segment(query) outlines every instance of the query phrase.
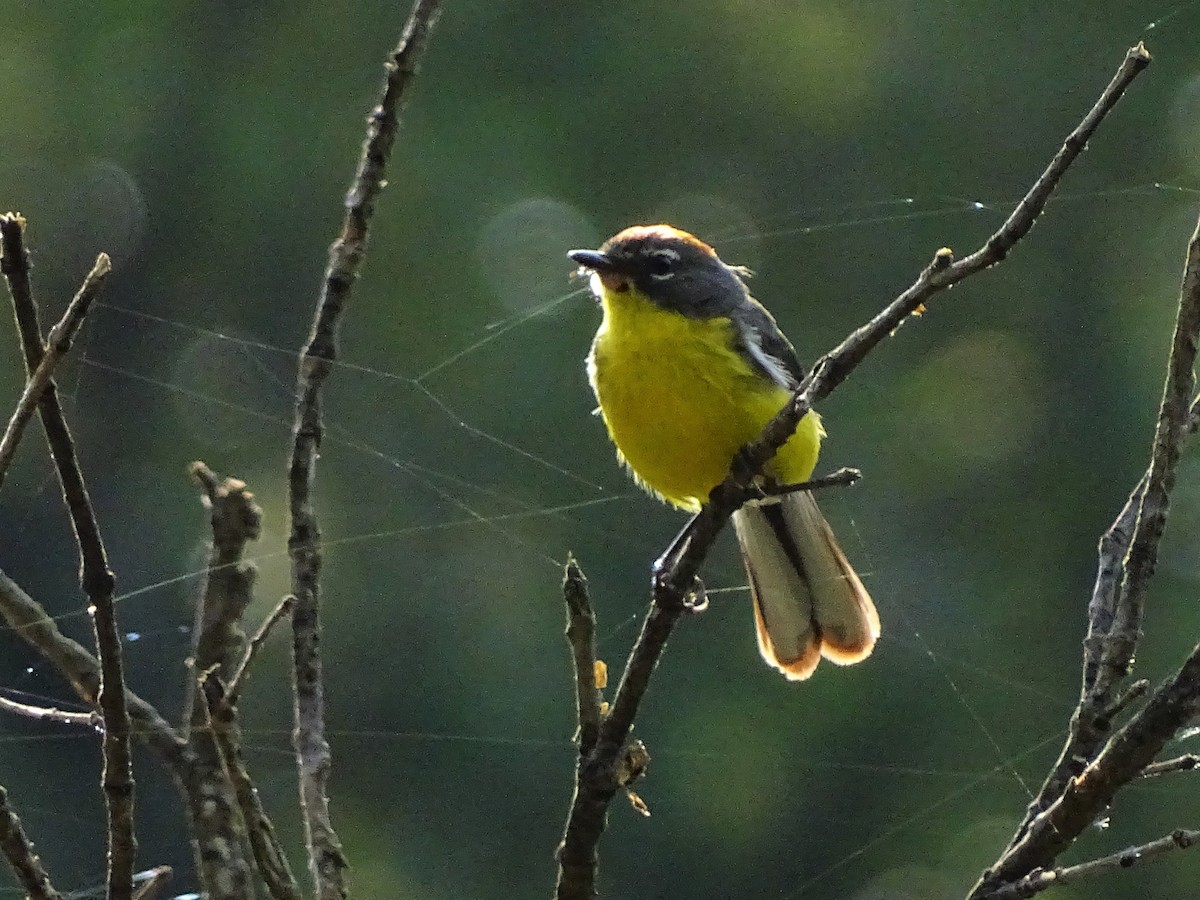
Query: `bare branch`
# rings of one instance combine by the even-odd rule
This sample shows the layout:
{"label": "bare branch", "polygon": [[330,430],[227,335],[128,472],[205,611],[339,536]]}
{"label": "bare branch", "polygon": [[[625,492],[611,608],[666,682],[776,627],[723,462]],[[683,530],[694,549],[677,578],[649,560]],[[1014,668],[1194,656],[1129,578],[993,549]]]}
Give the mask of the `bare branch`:
{"label": "bare branch", "polygon": [[[257,568],[243,558],[246,545],[260,535],[262,512],[243,480],[221,477],[199,461],[191,464],[189,471],[203,492],[203,501],[208,510],[212,537],[205,580],[196,611],[184,713],[184,729],[194,753],[191,779],[204,785],[205,803],[203,810],[193,816],[193,839],[199,848],[198,873],[206,894],[222,900],[233,900],[253,893],[252,842],[231,775],[227,770],[218,735],[208,727],[209,717],[204,697],[199,695],[199,679],[214,673],[226,679],[243,654],[246,641],[241,625],[242,615],[252,602]],[[240,732],[227,739],[240,741]]]}
{"label": "bare branch", "polygon": [[[208,822],[210,817],[223,818],[223,813],[210,799],[218,795],[226,780],[223,772],[201,765],[194,750],[153,707],[131,691],[128,696],[134,735],[152,748],[173,776],[188,811],[197,872],[205,888],[215,899],[241,900],[246,895],[221,891],[221,881],[212,876],[222,867],[229,844],[226,832]],[[90,706],[97,707],[101,675],[99,661],[77,642],[63,635],[52,618],[14,582],[0,570],[0,616],[15,633],[41,653],[71,684],[78,696]]]}
{"label": "bare branch", "polygon": [[205,674],[202,683],[202,692],[212,732],[239,805],[256,866],[273,900],[301,900],[301,895],[285,853],[246,767],[242,752],[241,732],[236,711],[215,670]]}
{"label": "bare branch", "polygon": [[978,900],[1026,900],[1052,887],[1071,885],[1086,879],[1127,869],[1141,863],[1161,857],[1175,850],[1189,849],[1200,841],[1200,832],[1178,829],[1171,834],[1143,845],[1131,847],[1108,856],[1068,867],[1062,867],[1051,870],[1036,870],[1018,881],[981,896]]}
{"label": "bare branch", "polygon": [[1119,789],[1148,769],[1166,744],[1179,728],[1200,713],[1200,646],[1196,646],[1173,678],[1160,687],[1142,710],[1109,741],[1096,759],[1078,776],[1068,782],[1062,796],[1032,820],[1022,837],[1011,846],[969,895],[974,900],[1027,875],[1035,869],[1048,867],[1109,805]]}
{"label": "bare branch", "polygon": [[60,710],[55,707],[43,707],[19,702],[6,697],[0,696],[0,710],[38,721],[48,721],[75,726],[83,726],[99,730],[102,726],[103,721],[101,716],[94,711],[85,713]]}
{"label": "bare branch", "polygon": [[827,475],[814,478],[802,483],[759,486],[758,490],[765,496],[780,496],[800,492],[808,492],[826,489],[832,487],[847,487],[856,484],[862,477],[862,472],[855,468],[843,467]]}
{"label": "bare branch", "polygon": [[1108,707],[1100,711],[1101,721],[1106,724],[1110,723],[1121,716],[1130,706],[1144,698],[1148,694],[1151,685],[1148,679],[1140,679],[1130,685],[1113,700]]}
{"label": "bare branch", "polygon": [[248,670],[276,624],[291,613],[296,603],[296,598],[289,594],[281,600],[262,623],[250,641],[243,657],[225,689],[224,703],[231,706],[236,705],[242,687],[248,675]]}
{"label": "bare branch", "polygon": [[345,871],[348,865],[330,818],[326,790],[331,764],[331,755],[325,728],[322,664],[319,648],[320,626],[319,574],[321,563],[320,533],[312,497],[319,448],[324,429],[322,418],[322,388],[336,357],[339,324],[364,260],[376,200],[385,185],[385,171],[399,125],[399,116],[440,8],[440,0],[416,0],[399,42],[385,63],[385,81],[380,99],[370,116],[357,172],[345,199],[345,214],[339,236],[329,250],[329,260],[310,335],[299,360],[289,485],[291,580],[296,603],[292,618],[295,721],[294,739],[310,867],[317,889],[318,900],[339,900],[346,897]]}
{"label": "bare branch", "polygon": [[27,893],[29,900],[62,900],[62,895],[52,886],[49,877],[24,830],[19,818],[9,805],[6,790],[0,785],[0,850]]}
{"label": "bare branch", "polygon": [[1060,180],[1085,147],[1092,135],[1138,75],[1149,65],[1150,55],[1141,43],[1128,51],[1119,69],[1094,106],[1065,140],[1058,152],[1029,191],[997,231],[979,249],[956,262],[950,249],[941,249],[914,283],[871,321],[849,336],[839,347],[819,360],[795,393],[791,404],[769,424],[761,439],[747,449],[742,460],[743,476],[753,476],[788,439],[812,405],[825,397],[842,382],[876,345],[896,330],[910,314],[919,310],[936,294],[1003,260],[1011,250],[1031,229]]}
{"label": "bare branch", "polygon": [[[108,900],[131,900],[136,847],[134,832],[134,786],[130,740],[130,720],[124,680],[120,638],[113,600],[115,583],[54,381],[47,380],[39,402],[41,419],[71,519],[81,557],[80,582],[89,603],[102,674],[98,705],[105,720],[102,781],[108,816]],[[0,240],[4,249],[0,267],[7,279],[25,357],[27,373],[31,380],[45,356],[38,311],[30,286],[28,255],[23,243],[24,219],[15,214],[0,215]]]}
{"label": "bare branch", "polygon": [[[128,697],[134,735],[148,744],[173,774],[188,811],[198,874],[215,899],[226,895],[212,888],[206,875],[209,865],[220,866],[227,841],[222,834],[215,841],[203,842],[200,836],[216,832],[205,823],[216,812],[209,798],[214,795],[213,773],[203,771],[191,749],[152,705],[130,691]],[[70,683],[79,697],[90,706],[97,708],[101,677],[100,661],[75,641],[63,635],[52,618],[14,582],[0,570],[0,616],[15,633],[41,653]]]}
{"label": "bare branch", "polygon": [[45,354],[29,379],[0,441],[0,487],[3,483],[25,428],[37,408],[43,392],[59,362],[69,350],[72,342],[102,284],[111,269],[111,264],[107,255],[102,253],[60,320],[50,331]]}
{"label": "bare branch", "polygon": [[1141,777],[1148,778],[1157,777],[1178,772],[1191,771],[1200,766],[1200,756],[1193,754],[1186,754],[1179,757],[1152,763],[1146,766],[1141,773]]}
{"label": "bare branch", "polygon": [[[1093,748],[1087,742],[1108,730],[1113,688],[1127,675],[1138,639],[1148,585],[1156,563],[1158,543],[1163,532],[1182,442],[1189,428],[1200,323],[1200,222],[1189,244],[1167,374],[1148,472],[1106,538],[1121,534],[1139,492],[1142,496],[1124,565],[1124,575],[1113,601],[1110,597],[1117,576],[1114,561],[1103,556],[1097,590],[1103,578],[1105,595],[1098,604],[1093,597],[1088,647],[1085,651],[1084,692],[1073,719],[1068,747],[1079,747],[1081,755],[1058,762],[1008,849],[974,888],[970,896],[975,900],[1028,875],[1035,869],[1048,867],[1103,810],[1118,790],[1149,767],[1167,742],[1200,708],[1200,646],[1194,651],[1173,679],[1159,688],[1146,706],[1095,756],[1082,754]],[[1099,665],[1089,686],[1089,663],[1095,660],[1099,645]],[[1052,779],[1061,780],[1061,793],[1050,794]],[[1113,610],[1110,629],[1104,633],[1109,608]],[[1072,778],[1064,774],[1073,768],[1080,772]],[[1123,543],[1119,536],[1111,540],[1115,547]]]}
{"label": "bare branch", "polygon": [[[1097,575],[1088,609],[1088,631],[1085,639],[1080,700],[1070,722],[1069,737],[1052,769],[1027,810],[1024,821],[1014,837],[1014,843],[1021,838],[1031,821],[1063,793],[1069,780],[1079,774],[1090,760],[1094,759],[1110,730],[1112,717],[1104,713],[1116,684],[1128,671],[1136,644],[1126,641],[1110,642],[1122,596],[1121,588],[1126,572],[1125,563],[1145,496],[1150,474],[1148,469],[1132,490],[1124,506],[1099,542]],[[1200,395],[1190,401],[1183,425],[1183,437],[1191,436],[1200,426]],[[1102,667],[1102,659],[1107,652],[1107,664]]]}
{"label": "bare branch", "polygon": [[575,681],[576,685],[578,737],[581,755],[587,755],[597,739],[601,717],[600,696],[596,680],[596,668],[595,615],[590,603],[586,578],[573,557],[568,557],[562,588],[568,615],[566,635],[575,663]]}
{"label": "bare branch", "polygon": [[[569,556],[565,570],[562,588],[567,610],[566,638],[571,649],[574,662],[579,754],[573,804],[579,801],[581,787],[586,779],[584,768],[590,763],[590,756],[598,738],[602,719],[600,695],[596,680],[597,660],[595,633],[596,621],[589,597],[586,578],[574,558]],[[593,828],[592,819],[572,817],[558,849],[559,873],[556,892],[558,897],[592,897],[595,893],[594,881],[598,863],[596,852],[599,834],[572,834],[571,828]]]}
{"label": "bare branch", "polygon": [[201,854],[201,874],[210,894],[237,898],[253,893],[253,859],[276,900],[299,900],[295,883],[242,757],[242,736],[235,709],[221,684],[243,673],[251,652],[241,626],[242,616],[253,600],[256,566],[244,559],[245,546],[261,534],[262,511],[243,480],[219,476],[202,462],[193,462],[190,472],[204,492],[204,502],[209,510],[212,535],[205,586],[197,609],[192,668],[198,674],[190,681],[189,704],[185,709],[195,754],[196,776],[209,784],[206,814],[195,820],[196,841],[215,850]]}
{"label": "bare branch", "polygon": [[1129,496],[1124,507],[1099,542],[1097,574],[1088,608],[1088,634],[1084,641],[1083,673],[1080,700],[1071,718],[1068,738],[1036,797],[1030,802],[1023,822],[1014,835],[1013,844],[1021,839],[1032,820],[1060,797],[1071,779],[1077,776],[1096,755],[1110,731],[1111,719],[1103,709],[1111,694],[1113,670],[1109,669],[1104,680],[1100,681],[1100,659],[1115,616],[1125,559],[1145,490],[1148,477],[1144,474]]}
{"label": "bare branch", "polygon": [[[210,773],[202,772],[191,749],[152,705],[130,691],[128,698],[134,734],[149,745],[172,773],[186,805],[190,822],[197,873],[214,898],[225,896],[212,889],[206,876],[210,858],[218,865],[223,857],[225,838],[204,844],[199,836],[215,831],[206,825],[206,819],[215,812],[208,798],[215,793]],[[52,618],[14,582],[0,570],[0,616],[16,634],[41,653],[72,686],[78,696],[90,706],[97,707],[101,676],[100,661],[77,642],[63,635]]]}

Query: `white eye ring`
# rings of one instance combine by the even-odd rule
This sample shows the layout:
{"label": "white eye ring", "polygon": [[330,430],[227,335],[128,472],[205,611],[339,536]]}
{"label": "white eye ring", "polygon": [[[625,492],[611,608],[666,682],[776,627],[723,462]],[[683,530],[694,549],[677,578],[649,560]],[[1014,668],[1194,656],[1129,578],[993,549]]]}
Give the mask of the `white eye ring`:
{"label": "white eye ring", "polygon": [[674,277],[675,272],[671,270],[674,263],[678,262],[680,258],[680,254],[672,249],[666,248],[654,251],[649,255],[652,260],[662,260],[665,267],[664,271],[660,272],[650,272],[650,277],[655,280],[664,281]]}

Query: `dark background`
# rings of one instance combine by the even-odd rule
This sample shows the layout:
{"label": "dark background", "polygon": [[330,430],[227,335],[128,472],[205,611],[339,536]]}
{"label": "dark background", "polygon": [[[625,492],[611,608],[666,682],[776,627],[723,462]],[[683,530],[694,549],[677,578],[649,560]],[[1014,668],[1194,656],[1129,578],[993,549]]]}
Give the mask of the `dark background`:
{"label": "dark background", "polygon": [[[959,896],[996,855],[1058,748],[1074,699],[1095,544],[1146,463],[1184,249],[1197,213],[1200,2],[738,2],[567,4],[451,2],[435,35],[398,144],[366,267],[345,324],[344,362],[331,379],[318,500],[327,541],[325,644],[334,753],[333,812],[354,866],[355,897],[545,898],[571,783],[573,712],[557,567],[570,549],[590,574],[605,658],[618,669],[646,600],[647,567],[682,521],[628,484],[596,419],[581,363],[599,314],[569,280],[564,254],[635,222],[668,220],[714,240],[725,259],[755,267],[754,289],[809,361],[875,312],[944,245],[970,251],[999,223],[1108,81],[1128,45],[1144,37],[1156,61],[1095,139],[1030,237],[1004,266],[944,295],[882,348],[822,408],[830,433],[820,467],[861,466],[866,480],[822,503],[879,605],[885,633],[869,663],[790,685],[758,661],[742,574],[728,540],[706,567],[713,608],[680,624],[636,728],[655,758],[639,790],[654,814],[642,820],[618,797],[601,850],[605,897],[935,898]],[[381,70],[408,8],[390,2],[21,4],[0,33],[0,206],[25,212],[44,312],[57,316],[99,249],[111,253],[116,269],[61,380],[119,585],[130,684],[169,712],[178,709],[206,520],[185,470],[192,458],[248,480],[266,510],[255,621],[286,591],[284,477],[294,367]],[[0,775],[62,889],[88,887],[103,879],[102,819],[95,736],[0,718]],[[0,501],[0,565],[86,642],[90,630],[75,581],[75,551],[37,429],[31,430]],[[1138,664],[1139,675],[1161,679],[1200,636],[1200,465],[1185,458]],[[244,704],[252,769],[301,870],[283,634],[259,661]],[[1088,859],[1198,822],[1196,782],[1182,775],[1134,787],[1068,857]],[[177,891],[193,889],[179,804],[154,759],[138,754],[140,863],[178,866]],[[1168,899],[1194,895],[1200,856],[1184,854],[1056,896]],[[10,634],[0,634],[0,686],[13,696],[69,703],[70,691]],[[0,323],[0,395],[15,401],[22,380],[11,325]]]}

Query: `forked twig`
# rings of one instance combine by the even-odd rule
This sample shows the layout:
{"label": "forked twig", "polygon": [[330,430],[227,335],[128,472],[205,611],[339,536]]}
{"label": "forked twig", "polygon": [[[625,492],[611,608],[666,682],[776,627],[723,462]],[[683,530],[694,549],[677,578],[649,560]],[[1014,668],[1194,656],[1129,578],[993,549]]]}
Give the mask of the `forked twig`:
{"label": "forked twig", "polygon": [[91,304],[111,269],[109,257],[102,253],[98,257],[91,271],[59,321],[51,328],[43,357],[30,377],[0,441],[0,487],[3,482],[25,428],[38,406],[42,395],[58,364],[69,350],[75,335],[83,323]]}
{"label": "forked twig", "polygon": [[1073,885],[1088,878],[1124,870],[1139,864],[1159,858],[1175,850],[1189,849],[1200,842],[1200,832],[1178,829],[1169,835],[1142,845],[1131,847],[1105,857],[1070,866],[1050,870],[1038,869],[1017,881],[980,896],[979,900],[1026,900],[1052,887]]}
{"label": "forked twig", "polygon": [[[131,900],[136,848],[134,833],[134,786],[130,740],[130,718],[123,672],[121,643],[113,600],[115,583],[94,512],[53,378],[45,382],[38,409],[80,551],[80,585],[88,599],[102,675],[98,701],[104,721],[102,782],[108,817],[108,858],[107,887],[109,900]],[[24,353],[27,372],[31,379],[46,355],[38,313],[29,278],[29,258],[23,242],[24,219],[11,213],[0,217],[0,241],[4,250],[0,266],[7,280]]]}

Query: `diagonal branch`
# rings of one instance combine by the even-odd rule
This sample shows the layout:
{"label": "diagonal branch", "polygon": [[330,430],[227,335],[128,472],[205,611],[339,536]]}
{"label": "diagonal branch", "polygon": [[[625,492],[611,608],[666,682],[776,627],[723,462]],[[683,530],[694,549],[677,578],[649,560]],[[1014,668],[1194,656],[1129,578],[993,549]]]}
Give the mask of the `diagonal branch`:
{"label": "diagonal branch", "polygon": [[[101,678],[101,665],[99,660],[79,643],[63,634],[52,617],[15,582],[0,569],[0,617],[14,633],[46,658],[70,684],[78,697],[89,706],[97,707]],[[153,706],[134,693],[129,692],[129,708],[136,735],[143,740],[173,769],[181,766],[186,746],[174,729]]]}
{"label": "diagonal branch", "polygon": [[1026,877],[1036,870],[1049,867],[1064,850],[1107,809],[1118,790],[1144,772],[1178,729],[1200,713],[1200,646],[1197,646],[1172,679],[1159,688],[1144,708],[1111,739],[1097,758],[1077,777],[1069,781],[1062,796],[1032,820],[1022,837],[986,872],[969,896],[969,900],[981,900],[1003,887]]}
{"label": "diagonal branch", "polygon": [[1125,870],[1141,863],[1159,858],[1175,850],[1189,849],[1200,842],[1200,831],[1177,829],[1169,835],[1142,845],[1130,847],[1111,855],[1067,867],[1062,867],[1050,870],[1036,870],[1025,877],[980,898],[980,900],[1026,900],[1052,887],[1072,885],[1089,878]]}
{"label": "diagonal branch", "polygon": [[78,712],[62,710],[55,707],[44,707],[23,703],[0,695],[0,711],[10,713],[37,721],[46,721],[75,726],[80,726],[102,730],[102,719],[97,712]]}
{"label": "diagonal branch", "polygon": [[329,260],[310,335],[299,361],[289,482],[291,592],[296,598],[293,616],[294,740],[309,861],[319,900],[339,900],[346,897],[345,871],[348,865],[330,819],[326,789],[332,760],[325,729],[322,663],[319,649],[320,629],[319,575],[322,556],[319,527],[312,497],[319,449],[324,428],[322,420],[322,388],[336,357],[339,324],[364,260],[376,201],[385,184],[385,171],[399,125],[399,115],[440,8],[440,0],[416,0],[399,42],[385,63],[385,80],[381,97],[368,119],[367,132],[354,180],[345,198],[345,213],[340,234],[329,250]]}
{"label": "diagonal branch", "polygon": [[48,875],[35,851],[34,846],[26,834],[20,820],[9,805],[6,790],[0,785],[0,850],[23,887],[29,900],[62,900],[62,896],[52,885]]}
{"label": "diagonal branch", "polygon": [[1175,773],[1195,770],[1200,764],[1200,756],[1193,754],[1185,754],[1181,756],[1152,763],[1146,766],[1139,775],[1143,778],[1152,778]]}
{"label": "diagonal branch", "polygon": [[242,687],[248,677],[249,669],[261,648],[278,622],[292,613],[295,605],[295,597],[287,594],[276,606],[260,625],[250,641],[243,656],[224,689],[223,705],[236,706]]}
{"label": "diagonal branch", "polygon": [[59,362],[69,350],[72,342],[102,284],[111,269],[111,264],[107,255],[102,253],[98,257],[94,266],[58,323],[51,328],[43,357],[30,377],[14,412],[0,441],[0,487],[3,482],[25,428],[39,404],[41,397]]}
{"label": "diagonal branch", "polygon": [[[1006,221],[980,248],[957,262],[949,249],[941,248],[915,281],[883,310],[818,361],[798,387],[788,405],[768,424],[760,438],[740,451],[726,480],[716,488],[668,553],[656,563],[651,605],[627,662],[609,714],[602,721],[599,739],[589,759],[579,767],[575,794],[559,854],[560,866],[559,900],[589,900],[594,894],[596,847],[603,829],[608,804],[619,786],[617,767],[647,686],[673,628],[696,592],[698,570],[730,515],[751,496],[754,477],[786,441],[815,403],[829,395],[865,358],[911,314],[922,309],[933,296],[1003,260],[1033,226],[1059,181],[1085,148],[1087,142],[1137,76],[1151,60],[1141,43],[1129,50],[1114,77]],[[562,888],[563,860],[592,861],[589,878],[575,880],[572,890]]]}
{"label": "diagonal branch", "polygon": [[[1189,243],[1163,394],[1148,470],[1101,544],[1101,566],[1089,611],[1089,633],[1085,648],[1083,693],[1073,718],[1069,741],[1009,847],[971,892],[974,900],[1029,874],[1034,868],[1049,866],[1100,813],[1120,788],[1141,774],[1180,727],[1200,708],[1200,648],[1196,649],[1172,681],[1158,689],[1145,708],[1095,755],[1119,704],[1113,697],[1116,685],[1128,674],[1139,637],[1148,586],[1156,564],[1159,542],[1164,529],[1182,443],[1192,427],[1192,397],[1195,390],[1194,369],[1200,336],[1200,221]],[[1127,545],[1123,563],[1117,555]]]}
{"label": "diagonal branch", "polygon": [[[75,533],[81,559],[80,583],[89,603],[102,674],[98,701],[105,722],[102,781],[108,817],[108,900],[131,900],[136,844],[134,833],[134,786],[130,740],[130,721],[114,602],[115,577],[109,567],[103,541],[53,379],[49,379],[38,402],[42,423]],[[31,379],[45,356],[39,317],[29,278],[29,259],[23,240],[25,220],[17,214],[0,215],[0,240],[3,250],[0,269],[7,278],[28,373]]]}

